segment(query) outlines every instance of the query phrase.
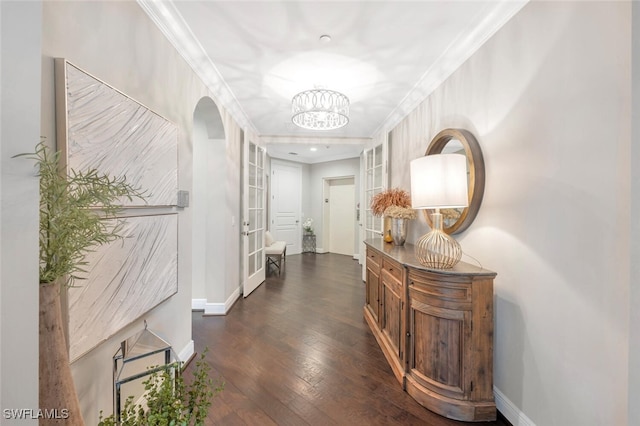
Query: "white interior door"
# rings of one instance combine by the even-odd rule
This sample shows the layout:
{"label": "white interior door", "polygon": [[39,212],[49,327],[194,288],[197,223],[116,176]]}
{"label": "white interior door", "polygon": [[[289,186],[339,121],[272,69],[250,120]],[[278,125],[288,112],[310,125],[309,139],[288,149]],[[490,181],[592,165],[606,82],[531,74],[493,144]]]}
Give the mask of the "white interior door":
{"label": "white interior door", "polygon": [[271,165],[272,170],[271,175],[272,200],[271,205],[271,225],[270,229],[276,241],[286,241],[287,245],[287,254],[297,254],[301,253],[301,225],[300,221],[301,209],[301,187],[302,171],[299,165],[283,163],[272,160]]}
{"label": "white interior door", "polygon": [[265,217],[265,173],[264,169],[265,159],[265,150],[248,140],[245,135],[243,162],[244,166],[243,173],[244,184],[243,189],[243,279],[243,294],[245,298],[265,280],[265,260],[264,247]]}
{"label": "white interior door", "polygon": [[356,220],[355,215],[356,206],[355,199],[355,185],[353,177],[343,179],[334,179],[329,182],[329,219],[330,227],[329,234],[330,238],[329,251],[334,253],[353,256],[354,252],[355,232],[355,224]]}

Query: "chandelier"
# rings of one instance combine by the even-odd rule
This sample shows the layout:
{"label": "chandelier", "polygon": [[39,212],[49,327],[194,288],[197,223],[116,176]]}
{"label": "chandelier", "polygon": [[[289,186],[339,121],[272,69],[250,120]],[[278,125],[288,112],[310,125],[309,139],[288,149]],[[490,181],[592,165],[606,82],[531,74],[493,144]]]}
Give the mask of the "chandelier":
{"label": "chandelier", "polygon": [[325,89],[314,89],[301,92],[294,96],[292,100],[292,122],[301,128],[315,130],[329,130],[341,128],[349,122],[349,101],[348,97],[341,93]]}

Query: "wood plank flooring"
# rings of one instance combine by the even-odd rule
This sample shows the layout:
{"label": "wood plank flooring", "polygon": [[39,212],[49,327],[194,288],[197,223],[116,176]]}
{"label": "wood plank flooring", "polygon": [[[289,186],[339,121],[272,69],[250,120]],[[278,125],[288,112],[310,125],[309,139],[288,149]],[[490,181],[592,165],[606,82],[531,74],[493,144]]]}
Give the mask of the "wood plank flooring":
{"label": "wood plank flooring", "polygon": [[[206,359],[211,366],[213,377],[219,376],[225,383],[224,391],[214,399],[206,425],[431,425],[435,426],[462,425],[466,423],[449,420],[433,413],[421,406],[402,390],[363,318],[364,290],[359,264],[348,256],[332,254],[302,254],[288,256],[281,276],[273,274],[248,298],[239,300],[226,316],[203,316],[201,312],[193,312],[193,334],[196,352],[201,353],[205,347],[209,348]],[[507,420],[500,419],[484,425],[508,426]]]}

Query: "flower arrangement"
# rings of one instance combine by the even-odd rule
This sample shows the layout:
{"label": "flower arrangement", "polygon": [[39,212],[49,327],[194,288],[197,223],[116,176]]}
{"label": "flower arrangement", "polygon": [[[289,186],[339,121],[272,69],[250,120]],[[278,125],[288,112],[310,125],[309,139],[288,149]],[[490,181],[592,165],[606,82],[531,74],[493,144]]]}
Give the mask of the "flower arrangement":
{"label": "flower arrangement", "polygon": [[384,211],[384,216],[387,216],[393,218],[406,219],[410,220],[416,218],[416,210],[410,207],[402,207],[393,205],[388,207]]}
{"label": "flower arrangement", "polygon": [[385,212],[388,207],[393,206],[407,208],[411,208],[411,199],[409,193],[402,189],[396,188],[392,188],[383,191],[377,194],[372,198],[370,206],[374,216],[381,216],[385,215]]}
{"label": "flower arrangement", "polygon": [[307,218],[303,223],[302,228],[303,226],[304,231],[308,233],[313,233],[313,227],[312,229],[313,219],[311,218]]}
{"label": "flower arrangement", "polygon": [[445,219],[454,220],[454,221],[458,219],[459,218],[461,214],[461,210],[452,208],[443,208],[445,209],[440,209],[440,212]]}

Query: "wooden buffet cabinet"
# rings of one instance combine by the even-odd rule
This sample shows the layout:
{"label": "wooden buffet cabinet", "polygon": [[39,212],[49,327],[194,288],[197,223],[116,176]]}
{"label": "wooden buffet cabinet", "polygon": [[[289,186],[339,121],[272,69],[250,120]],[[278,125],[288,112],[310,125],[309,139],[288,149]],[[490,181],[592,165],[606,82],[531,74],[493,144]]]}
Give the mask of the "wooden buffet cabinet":
{"label": "wooden buffet cabinet", "polygon": [[419,403],[432,411],[449,418],[464,421],[490,421],[496,419],[496,408],[493,393],[493,280],[497,273],[462,262],[448,270],[428,269],[415,259],[413,245],[395,246],[380,239],[367,240],[365,318],[391,367],[394,374],[405,390]]}

